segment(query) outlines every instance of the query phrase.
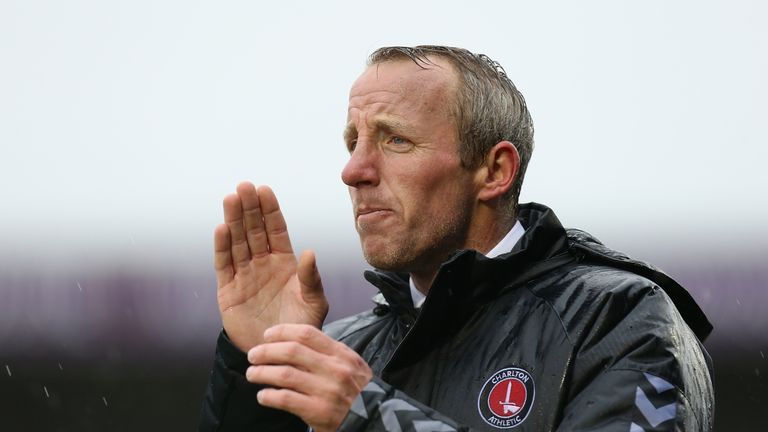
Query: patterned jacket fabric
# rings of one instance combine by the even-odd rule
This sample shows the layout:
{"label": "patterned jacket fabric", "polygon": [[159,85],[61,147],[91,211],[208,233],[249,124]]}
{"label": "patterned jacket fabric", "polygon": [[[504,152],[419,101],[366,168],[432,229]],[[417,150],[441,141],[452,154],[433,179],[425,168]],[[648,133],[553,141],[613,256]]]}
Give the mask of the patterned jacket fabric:
{"label": "patterned jacket fabric", "polygon": [[[413,308],[406,274],[369,271],[364,276],[380,290],[372,310],[329,324],[323,331],[357,351],[369,364],[376,376],[357,398],[339,431],[561,431],[712,431],[714,404],[711,361],[702,344],[712,327],[688,293],[679,284],[658,269],[608,248],[583,231],[564,229],[551,209],[540,204],[521,205],[518,217],[527,231],[511,252],[492,259],[472,250],[458,251],[442,265],[421,309]],[[231,345],[223,332],[219,339],[212,375],[203,405],[201,424],[202,431],[305,431],[308,427],[291,414],[259,406],[254,396],[259,387],[245,382],[246,356]]]}

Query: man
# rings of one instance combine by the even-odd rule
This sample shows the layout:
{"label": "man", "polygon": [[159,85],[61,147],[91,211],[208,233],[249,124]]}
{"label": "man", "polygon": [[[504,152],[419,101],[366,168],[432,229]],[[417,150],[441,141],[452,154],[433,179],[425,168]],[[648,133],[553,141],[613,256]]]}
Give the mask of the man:
{"label": "man", "polygon": [[710,361],[700,342],[712,328],[686,291],[664,273],[609,249],[584,232],[563,229],[553,212],[540,204],[517,205],[520,188],[533,145],[533,126],[523,98],[497,63],[462,49],[429,46],[381,48],[372,54],[367,69],[352,87],[344,138],[351,156],[341,175],[348,188],[365,259],[378,270],[365,275],[380,291],[373,310],[331,324],[320,330],[328,309],[313,252],[305,252],[296,261],[276,198],[269,188],[243,183],[224,202],[225,223],[215,230],[215,255],[219,305],[224,325],[202,414],[201,430],[306,431],[392,431],[519,430],[604,431],[712,430],[713,399]]}

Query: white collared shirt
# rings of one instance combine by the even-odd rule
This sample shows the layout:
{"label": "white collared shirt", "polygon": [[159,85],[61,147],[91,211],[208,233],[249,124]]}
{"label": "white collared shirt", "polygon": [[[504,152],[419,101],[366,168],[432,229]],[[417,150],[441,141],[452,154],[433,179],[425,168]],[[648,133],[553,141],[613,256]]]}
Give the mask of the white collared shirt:
{"label": "white collared shirt", "polygon": [[[499,243],[485,255],[489,258],[494,258],[500,255],[511,251],[512,249],[524,234],[525,230],[519,220]],[[409,281],[411,296],[415,308],[420,308],[425,300],[426,296],[417,289],[412,278]]]}

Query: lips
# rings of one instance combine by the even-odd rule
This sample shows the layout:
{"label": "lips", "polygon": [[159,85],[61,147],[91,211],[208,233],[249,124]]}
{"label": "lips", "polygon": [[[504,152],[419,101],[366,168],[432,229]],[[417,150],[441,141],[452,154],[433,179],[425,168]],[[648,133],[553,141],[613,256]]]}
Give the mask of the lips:
{"label": "lips", "polygon": [[355,210],[356,217],[357,217],[383,211],[388,211],[388,210],[384,208],[368,207],[361,207]]}
{"label": "lips", "polygon": [[378,222],[385,218],[393,213],[390,209],[380,207],[360,206],[355,211],[355,217],[357,222],[359,226],[363,226]]}
{"label": "lips", "polygon": [[370,217],[381,216],[391,213],[391,210],[382,208],[374,208],[370,209],[360,209],[356,211],[356,218],[366,217]]}

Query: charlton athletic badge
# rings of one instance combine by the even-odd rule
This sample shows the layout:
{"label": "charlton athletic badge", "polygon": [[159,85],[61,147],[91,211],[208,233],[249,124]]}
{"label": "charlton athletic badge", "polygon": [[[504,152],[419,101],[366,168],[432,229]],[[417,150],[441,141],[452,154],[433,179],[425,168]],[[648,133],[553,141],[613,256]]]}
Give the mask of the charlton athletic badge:
{"label": "charlton athletic badge", "polygon": [[535,388],[531,375],[523,369],[511,367],[500,370],[493,374],[482,387],[478,400],[478,411],[486,423],[497,428],[504,429],[514,428],[522,423],[528,415],[534,402]]}

